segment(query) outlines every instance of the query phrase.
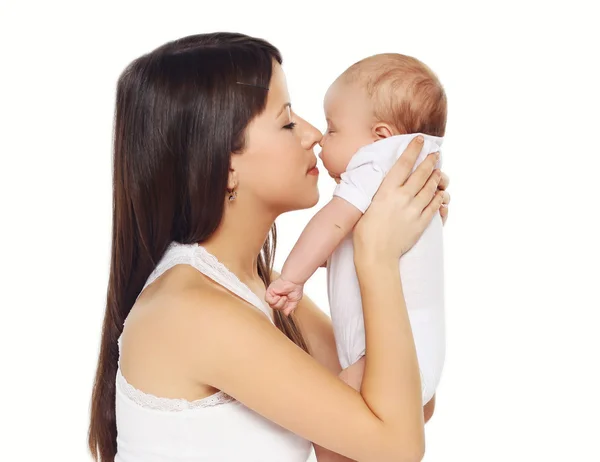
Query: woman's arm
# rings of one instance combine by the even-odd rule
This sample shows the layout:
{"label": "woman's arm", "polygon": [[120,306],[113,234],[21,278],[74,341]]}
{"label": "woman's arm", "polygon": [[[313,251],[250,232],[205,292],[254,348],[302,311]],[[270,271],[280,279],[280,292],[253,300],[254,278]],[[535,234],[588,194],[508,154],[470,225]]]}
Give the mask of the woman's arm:
{"label": "woman's arm", "polygon": [[[364,372],[364,357],[346,369],[342,369],[338,358],[331,318],[313,302],[310,297],[304,296],[297,309],[294,317],[309,348],[311,356],[328,369],[333,374],[337,375],[346,383],[359,392]],[[430,419],[434,411],[435,395],[423,408],[425,423]],[[276,271],[272,271],[272,278],[277,278],[280,274]]]}
{"label": "woman's arm", "polygon": [[[304,296],[294,313],[294,317],[308,346],[311,356],[328,369],[332,374],[337,375],[346,383],[356,389],[348,376],[349,374],[354,378],[357,374],[351,372],[361,365],[353,365],[346,369],[342,370],[338,359],[331,319],[308,297]],[[318,462],[353,462],[355,461],[319,445],[313,442],[315,455]],[[274,271],[273,278],[280,276]],[[362,380],[362,367],[359,375]]]}
{"label": "woman's arm", "polygon": [[[195,373],[194,380],[223,391],[264,417],[316,444],[354,460],[378,462],[395,461],[416,462],[422,458],[422,440],[414,424],[405,420],[404,413],[384,413],[380,416],[369,407],[370,401],[375,401],[380,391],[374,388],[361,394],[344,383],[339,378],[293,343],[269,321],[267,317],[226,293],[198,291],[178,303],[177,310],[186,312],[185,321],[177,329],[179,337],[194,356],[190,369]],[[400,383],[393,392],[405,394]],[[402,382],[414,381],[414,376],[402,377]],[[392,397],[383,397],[382,401],[389,401]],[[418,392],[415,400],[421,403]]]}
{"label": "woman's arm", "polygon": [[[331,319],[308,296],[304,296],[294,314],[295,319],[309,348],[312,357],[327,368],[333,375],[338,375],[340,379],[359,392],[363,376],[365,359],[364,357],[354,364],[342,371],[338,358]],[[352,460],[314,443],[313,445],[318,462],[352,462]],[[425,424],[432,417],[435,397],[423,407]],[[273,278],[279,277],[279,273],[273,271]]]}
{"label": "woman's arm", "polygon": [[[345,384],[276,329],[268,318],[257,310],[249,309],[246,303],[222,291],[191,291],[176,307],[186,321],[177,326],[180,340],[195,354],[192,370],[197,381],[218,388],[270,420],[307,439],[349,458],[364,461],[417,461],[422,459],[424,449],[423,416],[421,407],[419,371],[403,295],[397,259],[412,246],[439,208],[443,196],[434,194],[439,175],[431,174],[435,162],[424,162],[408,177],[421,148],[414,142],[388,175],[369,210],[359,222],[355,235],[355,261],[363,298],[368,355],[360,393]],[[364,238],[377,228],[378,239],[369,241]]]}

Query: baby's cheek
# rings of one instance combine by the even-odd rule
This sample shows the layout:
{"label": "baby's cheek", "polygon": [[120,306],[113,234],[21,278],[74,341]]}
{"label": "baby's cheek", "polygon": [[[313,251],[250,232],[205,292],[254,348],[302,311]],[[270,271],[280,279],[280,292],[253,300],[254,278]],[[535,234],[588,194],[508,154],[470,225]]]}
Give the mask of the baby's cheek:
{"label": "baby's cheek", "polygon": [[357,146],[353,144],[352,146],[348,148],[345,152],[344,161],[343,160],[344,164],[343,170],[345,171],[352,158],[356,152],[360,149],[360,146],[357,147]]}
{"label": "baby's cheek", "polygon": [[337,159],[335,173],[339,176],[346,171],[351,158],[352,158],[353,153],[348,151],[341,151]]}
{"label": "baby's cheek", "polygon": [[361,146],[356,143],[354,139],[348,139],[344,144],[342,149],[340,149],[339,154],[337,159],[340,173],[346,171],[347,167],[355,153],[359,150]]}
{"label": "baby's cheek", "polygon": [[357,144],[357,140],[352,137],[338,133],[335,138],[330,140],[324,150],[326,149],[326,156],[324,156],[324,164],[328,171],[338,176],[345,172],[350,161],[355,153],[361,146]]}

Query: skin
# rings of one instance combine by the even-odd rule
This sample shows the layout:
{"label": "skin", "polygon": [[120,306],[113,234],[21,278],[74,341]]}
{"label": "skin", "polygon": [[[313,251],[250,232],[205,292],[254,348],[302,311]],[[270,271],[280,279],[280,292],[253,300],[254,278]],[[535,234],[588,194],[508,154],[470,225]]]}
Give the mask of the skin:
{"label": "skin", "polygon": [[395,130],[388,124],[376,120],[373,114],[372,103],[363,90],[358,85],[346,83],[338,78],[329,88],[324,99],[324,108],[327,124],[327,129],[320,143],[322,150],[319,156],[330,176],[338,182],[341,175],[346,169],[354,153],[364,146],[383,138],[397,134]]}
{"label": "skin", "polygon": [[[200,399],[222,390],[269,419],[316,443],[319,462],[350,460],[421,460],[423,448],[423,410],[413,408],[419,400],[418,366],[407,318],[389,320],[403,303],[402,291],[379,298],[385,287],[402,286],[393,278],[400,278],[393,266],[395,240],[382,240],[379,245],[389,244],[385,249],[369,247],[368,239],[357,242],[360,279],[367,281],[366,305],[380,310],[371,309],[365,324],[383,329],[392,324],[399,330],[393,345],[374,338],[373,351],[389,348],[406,356],[404,361],[375,354],[366,361],[362,395],[338,378],[341,369],[336,356],[331,321],[307,298],[298,309],[297,319],[314,356],[309,356],[286,338],[260,310],[240,299],[187,265],[179,265],[166,272],[142,293],[131,310],[122,336],[121,369],[128,382],[147,393],[169,398]],[[224,196],[226,208],[221,224],[211,238],[202,244],[246,284],[260,299],[264,299],[265,287],[256,270],[257,256],[275,218],[283,212],[315,206],[318,200],[317,177],[306,173],[317,163],[313,149],[323,138],[318,130],[285,107],[289,100],[285,77],[280,67],[275,65],[265,111],[250,124],[247,131],[247,147],[242,154],[232,156],[228,188],[238,190],[237,199],[230,204]],[[407,156],[374,199],[370,217],[363,226],[357,225],[358,238],[391,212],[398,221],[392,229],[405,228],[408,239],[416,240],[442,202],[443,194],[434,192],[444,178],[432,174],[434,162],[425,162],[406,180],[418,151],[412,148],[412,164]],[[285,128],[291,121],[297,124],[294,129]],[[385,390],[385,384],[394,385],[393,389]]]}
{"label": "skin", "polygon": [[[295,310],[303,295],[304,284],[327,259],[340,242],[353,228],[363,214],[343,199],[333,197],[331,201],[313,217],[307,226],[284,264],[281,277],[273,281],[267,290],[266,300],[273,309],[280,310],[287,316]],[[372,100],[358,83],[348,83],[343,74],[329,88],[324,99],[324,107],[327,123],[327,130],[320,143],[322,150],[320,156],[330,176],[338,183],[343,172],[347,171],[348,165],[355,153],[364,146],[399,133],[391,125],[376,120]]]}
{"label": "skin", "polygon": [[[354,153],[361,147],[381,139],[399,134],[394,127],[384,122],[377,121],[373,115],[373,109],[371,101],[358,85],[345,83],[343,79],[338,79],[329,88],[324,99],[324,109],[327,125],[326,131],[319,144],[322,149],[319,156],[330,176],[339,184],[341,174],[345,171]],[[450,195],[444,191],[443,208],[439,210],[444,224],[447,218],[447,207],[450,201]],[[440,183],[440,189],[445,191],[449,181],[449,177],[442,172],[442,179]]]}

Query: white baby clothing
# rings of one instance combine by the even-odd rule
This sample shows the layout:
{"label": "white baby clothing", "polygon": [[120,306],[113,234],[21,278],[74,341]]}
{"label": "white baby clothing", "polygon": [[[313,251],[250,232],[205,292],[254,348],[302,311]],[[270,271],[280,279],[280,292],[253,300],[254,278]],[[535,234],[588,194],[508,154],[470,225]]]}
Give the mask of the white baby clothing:
{"label": "white baby clothing", "polygon": [[[114,462],[198,462],[202,461],[221,462],[239,461],[266,462],[307,462],[311,449],[310,442],[265,418],[224,393],[219,392],[206,398],[191,402],[183,399],[172,399],[156,397],[136,389],[128,383],[118,368],[116,380],[116,396],[117,452]],[[185,264],[193,267],[259,309],[273,322],[272,311],[264,302],[202,246],[195,244],[186,245],[172,243],[147,281],[144,289],[166,271],[176,265]]]}
{"label": "white baby clothing", "polygon": [[[433,396],[440,380],[445,356],[444,288],[443,267],[443,239],[441,218],[437,212],[415,246],[401,257],[399,262],[402,286],[415,344],[421,375],[423,405],[427,403]],[[352,233],[350,233],[333,252],[328,261],[328,293],[332,320],[339,359],[344,369],[365,355],[365,331],[360,290],[354,264]],[[416,133],[390,137],[363,147],[353,156],[333,194],[356,206],[362,213],[366,211],[385,176],[413,138],[420,134]],[[439,151],[444,138],[421,134],[424,138],[424,144],[414,168],[433,152]],[[441,167],[441,158],[436,167]]]}

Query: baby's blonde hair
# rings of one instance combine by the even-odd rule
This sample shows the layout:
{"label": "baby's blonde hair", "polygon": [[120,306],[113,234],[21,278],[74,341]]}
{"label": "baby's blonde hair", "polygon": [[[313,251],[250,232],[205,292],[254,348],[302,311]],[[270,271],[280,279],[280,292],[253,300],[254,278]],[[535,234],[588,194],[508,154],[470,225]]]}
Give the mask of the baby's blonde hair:
{"label": "baby's blonde hair", "polygon": [[373,55],[352,65],[339,77],[338,81],[351,84],[357,83],[367,91],[369,97],[373,102],[374,114],[377,120],[392,125],[400,134],[411,133],[421,133],[437,136],[444,136],[445,132],[447,112],[447,102],[445,92],[437,77],[430,68],[420,61],[412,57],[393,53]]}

